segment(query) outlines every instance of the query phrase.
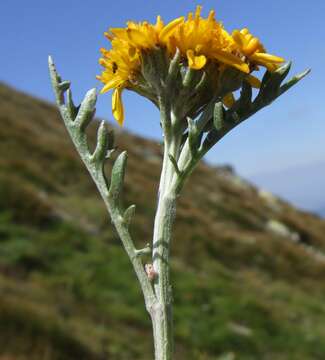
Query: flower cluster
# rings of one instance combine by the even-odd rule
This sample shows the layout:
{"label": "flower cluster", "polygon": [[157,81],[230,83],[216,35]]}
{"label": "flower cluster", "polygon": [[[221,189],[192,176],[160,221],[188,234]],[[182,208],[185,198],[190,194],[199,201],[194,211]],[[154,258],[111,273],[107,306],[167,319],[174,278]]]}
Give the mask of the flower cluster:
{"label": "flower cluster", "polygon": [[[203,70],[211,66],[216,69],[219,75],[230,69],[236,70],[240,75],[242,80],[248,82],[254,87],[259,87],[260,83],[258,79],[251,74],[262,66],[273,72],[285,60],[280,57],[268,54],[258,38],[254,37],[247,28],[229,33],[224,29],[221,23],[216,20],[214,11],[210,11],[207,18],[201,18],[201,7],[197,6],[195,14],[189,13],[187,18],[180,17],[165,25],[159,15],[155,24],[144,22],[140,23],[128,22],[126,28],[111,28],[105,35],[111,43],[111,50],[101,49],[102,57],[99,62],[104,68],[102,74],[96,78],[105,84],[101,91],[103,93],[113,88],[112,105],[113,115],[120,125],[123,125],[124,115],[121,94],[123,89],[127,88],[132,90],[136,89],[147,54],[161,48],[169,60],[173,58],[178,50],[180,54],[180,60],[187,68],[195,70]],[[226,106],[231,106],[233,99],[232,92],[223,95],[223,100]]]}

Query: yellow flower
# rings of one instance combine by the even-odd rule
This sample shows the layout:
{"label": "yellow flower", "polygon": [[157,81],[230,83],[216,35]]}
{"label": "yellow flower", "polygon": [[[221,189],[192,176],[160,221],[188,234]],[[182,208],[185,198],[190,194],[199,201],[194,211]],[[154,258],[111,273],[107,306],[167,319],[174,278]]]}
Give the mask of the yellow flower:
{"label": "yellow flower", "polygon": [[280,57],[266,53],[265,47],[261,44],[260,40],[252,35],[247,28],[241,30],[237,30],[233,31],[232,36],[241,53],[245,56],[252,65],[261,65],[265,67],[270,71],[275,71],[279,64],[284,63],[284,59]]}
{"label": "yellow flower", "polygon": [[[204,69],[208,65],[216,69],[216,76],[228,68],[232,68],[254,87],[259,87],[260,81],[251,74],[260,65],[264,66],[271,71],[275,70],[284,59],[267,53],[258,39],[249,33],[248,29],[236,30],[230,35],[215,18],[215,12],[211,10],[207,18],[201,17],[201,6],[198,6],[194,15],[190,12],[187,18],[181,17],[175,19],[165,25],[159,15],[155,24],[151,24],[147,22],[136,23],[130,21],[125,28],[112,28],[104,34],[111,43],[111,50],[101,49],[102,56],[99,62],[104,69],[101,75],[96,77],[104,84],[101,94],[113,89],[112,108],[115,119],[122,125],[124,118],[123,105],[121,99],[122,89],[127,88],[136,91],[140,89],[141,81],[148,81],[146,76],[142,72],[147,59],[144,55],[149,55],[158,49],[162,50],[169,61],[173,58],[178,48],[180,55],[180,65],[196,70]],[[151,101],[157,95],[151,94]],[[140,94],[147,94],[141,89]],[[158,68],[155,73],[160,73]]]}
{"label": "yellow flower", "polygon": [[234,53],[234,43],[229,35],[223,28],[221,24],[216,21],[214,10],[210,11],[207,19],[201,18],[201,6],[198,6],[194,16],[190,12],[187,20],[180,23],[171,35],[173,37],[173,41],[166,42],[167,47],[172,54],[176,51],[177,47],[183,55],[187,57],[189,67],[195,69],[200,69],[204,67],[208,59],[214,61],[234,67],[246,73],[249,73],[249,67],[241,58]]}

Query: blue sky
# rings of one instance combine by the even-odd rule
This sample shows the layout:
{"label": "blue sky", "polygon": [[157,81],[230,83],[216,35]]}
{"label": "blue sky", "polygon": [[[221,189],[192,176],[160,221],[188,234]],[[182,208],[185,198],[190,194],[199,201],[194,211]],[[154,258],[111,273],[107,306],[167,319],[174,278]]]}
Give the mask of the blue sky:
{"label": "blue sky", "polygon": [[[240,1],[225,0],[196,2],[181,0],[149,1],[140,0],[94,1],[58,0],[54,1],[40,0],[19,1],[15,0],[2,0],[0,18],[1,47],[0,66],[0,79],[20,89],[52,101],[53,97],[49,83],[47,67],[47,55],[52,54],[62,76],[72,81],[75,97],[80,100],[85,91],[92,87],[101,87],[94,76],[101,71],[98,64],[99,48],[109,46],[102,33],[110,27],[123,26],[128,19],[139,21],[144,20],[154,21],[158,13],[167,21],[193,10],[197,4],[203,5],[204,15],[213,8],[228,30],[246,26],[261,39],[269,52],[294,60],[293,72],[299,72],[311,66],[312,74],[280,99],[236,129],[216,146],[207,157],[209,161],[215,163],[232,163],[241,175],[248,176],[303,164],[318,162],[325,158],[324,136],[325,132],[325,103],[324,92],[325,70],[325,28],[322,24],[325,12],[325,1],[292,1],[275,0],[271,1],[252,0]],[[133,132],[157,139],[161,137],[157,110],[146,100],[132,93],[124,94],[126,113],[125,127]],[[98,103],[98,116],[112,120],[110,105],[110,94],[100,96]]]}

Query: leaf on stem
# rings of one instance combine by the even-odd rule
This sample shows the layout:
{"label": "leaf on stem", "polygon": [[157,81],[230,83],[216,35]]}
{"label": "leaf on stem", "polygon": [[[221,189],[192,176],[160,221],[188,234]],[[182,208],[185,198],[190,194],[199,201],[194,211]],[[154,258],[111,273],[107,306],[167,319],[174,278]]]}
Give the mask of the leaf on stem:
{"label": "leaf on stem", "polygon": [[96,162],[102,163],[105,160],[109,146],[109,140],[108,131],[104,121],[102,121],[99,126],[98,128],[97,135],[97,142],[95,150],[92,156],[92,159]]}
{"label": "leaf on stem", "polygon": [[247,112],[251,108],[252,100],[252,87],[248,82],[244,81],[241,89],[239,101],[238,99],[238,110],[240,110],[240,112]]}
{"label": "leaf on stem", "polygon": [[296,75],[287,82],[280,87],[280,95],[281,95],[288,90],[294,85],[297,83],[307,75],[310,73],[311,69],[308,69],[303,72],[299,74]]}
{"label": "leaf on stem", "polygon": [[282,82],[289,72],[291,67],[292,62],[288,62],[283,65],[273,72],[266,71],[262,80],[260,90],[254,102],[256,105],[261,106],[267,105],[279,96],[279,89]]}
{"label": "leaf on stem", "polygon": [[213,123],[216,130],[219,131],[223,128],[224,124],[223,109],[223,107],[222,102],[217,102],[215,105],[213,115]]}
{"label": "leaf on stem", "polygon": [[177,162],[174,157],[170,154],[168,154],[168,156],[177,174],[178,175],[180,176],[181,175],[181,171],[179,170]]}
{"label": "leaf on stem", "polygon": [[173,83],[177,77],[178,71],[179,73],[180,66],[179,62],[180,62],[181,55],[179,49],[177,48],[174,56],[170,63],[168,70],[168,74],[167,81],[169,83]]}
{"label": "leaf on stem", "polygon": [[67,91],[67,97],[66,101],[67,109],[71,118],[74,120],[76,118],[79,108],[80,107],[76,107],[73,101],[72,96],[72,92],[70,88]]}
{"label": "leaf on stem", "polygon": [[188,117],[187,116],[188,126],[188,136],[189,146],[191,153],[192,157],[194,157],[197,152],[198,148],[199,132],[197,126],[195,122],[192,118]]}
{"label": "leaf on stem", "polygon": [[152,250],[151,246],[148,242],[144,248],[137,250],[135,250],[135,253],[137,257],[139,256],[146,255],[150,254]]}
{"label": "leaf on stem", "polygon": [[93,118],[95,113],[96,108],[95,107],[97,99],[96,91],[95,87],[94,89],[89,90],[86,94],[80,106],[75,122],[80,128],[81,131],[84,132],[86,128],[89,124]]}
{"label": "leaf on stem", "polygon": [[193,82],[195,81],[195,75],[197,74],[197,70],[195,70],[191,68],[187,68],[187,69],[184,76],[183,81],[183,85],[185,88],[189,88],[193,86]]}
{"label": "leaf on stem", "polygon": [[58,88],[63,92],[67,91],[70,87],[71,83],[70,81],[63,81],[58,84]]}
{"label": "leaf on stem", "polygon": [[119,155],[115,161],[112,169],[111,180],[108,196],[115,202],[120,198],[120,195],[123,187],[125,171],[127,159],[127,152],[125,151]]}
{"label": "leaf on stem", "polygon": [[132,220],[135,214],[136,206],[137,205],[130,205],[125,211],[123,217],[124,223],[126,224],[127,228],[129,227]]}

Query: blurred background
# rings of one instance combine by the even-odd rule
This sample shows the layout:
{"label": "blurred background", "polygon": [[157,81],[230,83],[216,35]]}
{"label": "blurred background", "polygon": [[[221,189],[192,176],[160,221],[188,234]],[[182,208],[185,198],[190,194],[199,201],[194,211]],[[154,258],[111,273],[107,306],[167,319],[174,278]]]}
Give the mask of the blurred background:
{"label": "blurred background", "polygon": [[[277,101],[234,130],[212,150],[193,176],[180,200],[173,247],[172,273],[175,284],[175,313],[176,359],[323,359],[325,355],[325,307],[324,303],[325,247],[325,198],[323,188],[325,181],[325,163],[323,90],[325,54],[323,17],[325,6],[323,1],[220,1],[201,1],[204,16],[213,8],[227,30],[247,27],[261,39],[269,53],[293,60],[292,74],[312,68],[311,74]],[[98,64],[99,48],[109,46],[103,34],[109,27],[121,27],[129,20],[154,22],[158,13],[166,21],[194,10],[197,3],[189,1],[146,2],[129,0],[85,2],[70,0],[18,2],[4,0],[0,6],[0,155],[0,359],[126,359],[152,359],[151,329],[131,267],[112,228],[96,191],[72,146],[54,106],[47,65],[47,56],[52,55],[63,78],[71,80],[75,102],[79,102],[89,88],[102,86],[94,77],[102,71]],[[132,93],[123,92],[126,117],[123,130],[116,128],[111,113],[110,93],[98,97],[97,116],[108,120],[115,130],[119,148],[129,150],[129,161],[124,201],[137,204],[137,215],[131,229],[138,246],[145,244],[151,237],[161,157],[161,134],[157,110],[147,101]],[[88,134],[93,144],[96,127],[94,123]]]}

